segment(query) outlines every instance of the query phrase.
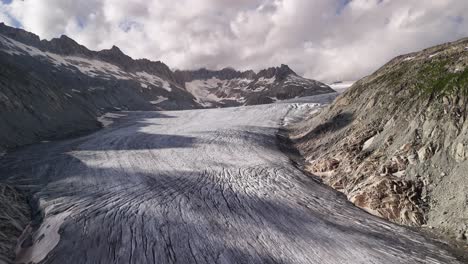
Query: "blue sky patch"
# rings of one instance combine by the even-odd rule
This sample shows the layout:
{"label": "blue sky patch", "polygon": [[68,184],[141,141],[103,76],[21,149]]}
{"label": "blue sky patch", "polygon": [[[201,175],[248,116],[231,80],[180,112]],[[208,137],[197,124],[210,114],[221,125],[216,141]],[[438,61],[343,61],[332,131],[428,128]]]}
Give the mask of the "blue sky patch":
{"label": "blue sky patch", "polygon": [[143,27],[144,26],[139,23],[131,20],[126,19],[119,23],[119,27],[122,31],[127,32],[128,32],[133,29],[137,29],[137,30]]}
{"label": "blue sky patch", "polygon": [[336,14],[338,15],[341,14],[341,13],[351,1],[352,0],[338,0],[338,6],[336,10]]}

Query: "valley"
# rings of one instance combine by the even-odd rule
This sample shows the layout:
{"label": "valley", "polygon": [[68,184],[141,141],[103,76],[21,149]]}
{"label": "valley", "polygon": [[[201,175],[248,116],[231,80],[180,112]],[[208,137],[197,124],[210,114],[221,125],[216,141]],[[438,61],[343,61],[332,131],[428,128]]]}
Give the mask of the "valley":
{"label": "valley", "polygon": [[121,112],[110,116],[111,125],[95,133],[74,139],[38,144],[9,153],[1,160],[0,173],[3,181],[30,192],[34,211],[34,220],[21,237],[16,263],[393,263],[459,263],[437,243],[415,232],[371,215],[356,207],[343,196],[298,169],[280,148],[277,132],[280,127],[300,120],[314,113],[331,98],[312,99],[265,105],[206,110]]}
{"label": "valley", "polygon": [[0,263],[325,263],[409,263],[466,263],[468,244],[468,183],[465,171],[468,167],[468,96],[468,38],[396,57],[373,73],[357,81],[338,81],[330,84],[302,77],[285,64],[253,71],[230,68],[179,70],[158,61],[131,58],[115,46],[97,51],[91,50],[66,36],[45,40],[32,33],[0,23]]}

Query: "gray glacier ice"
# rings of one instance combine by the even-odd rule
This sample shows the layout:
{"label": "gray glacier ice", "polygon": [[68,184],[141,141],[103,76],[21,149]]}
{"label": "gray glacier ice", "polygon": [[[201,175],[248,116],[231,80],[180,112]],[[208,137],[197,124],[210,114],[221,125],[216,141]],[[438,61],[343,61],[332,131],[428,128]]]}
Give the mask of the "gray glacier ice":
{"label": "gray glacier ice", "polygon": [[218,109],[152,112],[121,112],[111,125],[95,133],[83,137],[34,145],[7,154],[0,162],[0,179],[31,191],[37,212],[29,234],[24,234],[17,261],[21,263],[279,263],[315,263],[320,264],[351,263],[458,263],[449,253],[418,233],[375,217],[356,207],[340,194],[300,171],[280,149],[277,134],[282,123],[315,110],[318,105],[301,102]]}

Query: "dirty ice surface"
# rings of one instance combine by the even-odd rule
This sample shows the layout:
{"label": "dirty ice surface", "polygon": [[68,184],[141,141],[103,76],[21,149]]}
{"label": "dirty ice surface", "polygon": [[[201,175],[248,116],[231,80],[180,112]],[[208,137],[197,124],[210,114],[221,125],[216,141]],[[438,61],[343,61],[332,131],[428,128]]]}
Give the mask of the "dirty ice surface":
{"label": "dirty ice surface", "polygon": [[36,145],[6,154],[0,162],[0,179],[32,191],[33,201],[44,213],[43,223],[32,232],[29,241],[19,252],[18,259],[25,263],[281,263],[315,263],[320,264],[343,263],[458,263],[448,253],[417,233],[377,218],[352,205],[341,195],[301,172],[279,148],[276,135],[279,127],[284,121],[316,110],[321,105],[313,100],[309,102],[284,102],[275,104],[233,108],[162,112],[124,112],[107,124],[106,128],[85,137]]}

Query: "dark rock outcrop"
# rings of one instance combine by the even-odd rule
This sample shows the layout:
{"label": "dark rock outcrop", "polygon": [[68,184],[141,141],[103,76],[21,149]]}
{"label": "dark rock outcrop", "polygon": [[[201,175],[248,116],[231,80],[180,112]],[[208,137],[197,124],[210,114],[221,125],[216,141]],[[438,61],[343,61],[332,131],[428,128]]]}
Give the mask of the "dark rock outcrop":
{"label": "dark rock outcrop", "polygon": [[279,81],[286,79],[287,76],[292,75],[298,75],[287,65],[283,64],[279,67],[273,67],[263,70],[260,71],[257,75],[258,78],[262,77],[267,78],[271,78],[276,77]]}
{"label": "dark rock outcrop", "polygon": [[184,71],[176,70],[175,73],[176,77],[180,84],[184,85],[186,82],[190,82],[194,80],[201,80],[206,79],[217,78],[223,80],[227,80],[231,79],[240,78],[252,79],[256,76],[255,72],[251,70],[247,71],[238,71],[231,68],[225,68],[218,71],[210,70],[203,68],[202,69],[190,71],[188,70]]}
{"label": "dark rock outcrop", "polygon": [[31,218],[31,211],[25,194],[10,186],[0,183],[0,263],[13,263],[9,261],[15,260],[15,251],[17,244],[17,240],[21,235],[23,231],[29,223]]}

